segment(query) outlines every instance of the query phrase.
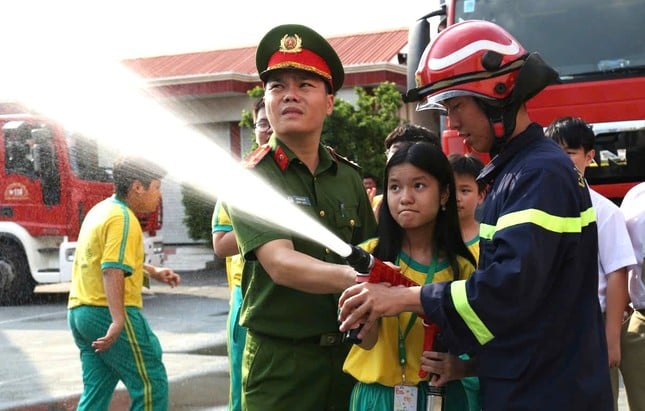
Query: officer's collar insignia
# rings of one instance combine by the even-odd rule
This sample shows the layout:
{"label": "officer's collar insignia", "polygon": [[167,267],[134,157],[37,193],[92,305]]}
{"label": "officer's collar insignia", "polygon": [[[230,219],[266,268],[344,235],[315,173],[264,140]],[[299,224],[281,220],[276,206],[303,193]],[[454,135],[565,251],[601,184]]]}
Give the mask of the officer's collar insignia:
{"label": "officer's collar insignia", "polygon": [[297,34],[290,35],[286,33],[282,38],[280,42],[280,46],[279,51],[286,53],[298,53],[302,51],[302,41],[301,37]]}
{"label": "officer's collar insignia", "polygon": [[283,173],[286,169],[289,163],[289,158],[282,148],[283,147],[278,147],[275,151],[273,156],[276,163],[280,169]]}
{"label": "officer's collar insignia", "polygon": [[271,148],[268,144],[264,144],[257,149],[243,160],[243,166],[246,168],[254,168],[271,149]]}

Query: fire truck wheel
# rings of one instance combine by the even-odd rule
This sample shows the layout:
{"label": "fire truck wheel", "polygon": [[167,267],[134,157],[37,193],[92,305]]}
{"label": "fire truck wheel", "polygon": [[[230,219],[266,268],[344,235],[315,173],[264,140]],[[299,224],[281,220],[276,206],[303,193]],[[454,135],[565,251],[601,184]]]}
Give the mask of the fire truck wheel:
{"label": "fire truck wheel", "polygon": [[34,289],[36,284],[31,275],[26,258],[22,250],[17,246],[13,244],[7,244],[0,240],[0,305],[17,305],[32,302]]}

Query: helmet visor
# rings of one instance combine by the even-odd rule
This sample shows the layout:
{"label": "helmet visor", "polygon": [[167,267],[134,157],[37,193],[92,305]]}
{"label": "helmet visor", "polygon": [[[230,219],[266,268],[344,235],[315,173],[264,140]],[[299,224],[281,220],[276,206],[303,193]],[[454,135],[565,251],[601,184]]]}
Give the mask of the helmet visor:
{"label": "helmet visor", "polygon": [[416,111],[431,110],[438,110],[446,113],[447,109],[443,103],[444,101],[455,97],[468,96],[488,100],[493,100],[489,97],[469,90],[447,90],[427,97],[417,104]]}

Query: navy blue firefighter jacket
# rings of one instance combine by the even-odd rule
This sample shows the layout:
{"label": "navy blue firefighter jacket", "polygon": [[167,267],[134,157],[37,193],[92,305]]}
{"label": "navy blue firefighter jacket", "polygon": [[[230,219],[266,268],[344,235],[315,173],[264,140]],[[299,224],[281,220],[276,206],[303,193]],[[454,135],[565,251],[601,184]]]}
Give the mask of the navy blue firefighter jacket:
{"label": "navy blue firefighter jacket", "polygon": [[595,216],[585,181],[563,150],[555,143],[545,137],[541,126],[534,123],[510,141],[501,153],[486,166],[479,178],[489,184],[480,227],[480,268],[467,280],[425,285],[422,289],[422,304],[426,315],[440,327],[445,342],[454,353],[469,352],[477,358],[483,409],[488,410],[611,410],[613,401],[610,388],[606,342],[597,293],[597,235]]}

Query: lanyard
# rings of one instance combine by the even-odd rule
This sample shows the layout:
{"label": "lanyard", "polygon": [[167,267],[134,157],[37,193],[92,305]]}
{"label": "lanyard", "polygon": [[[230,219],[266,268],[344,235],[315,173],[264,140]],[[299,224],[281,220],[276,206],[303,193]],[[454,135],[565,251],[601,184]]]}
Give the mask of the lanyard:
{"label": "lanyard", "polygon": [[[405,382],[405,368],[407,361],[407,356],[405,344],[405,340],[412,328],[417,318],[417,314],[412,313],[404,332],[403,333],[400,327],[400,323],[397,328],[398,332],[398,346],[399,364],[402,370],[403,381]],[[424,284],[432,283],[436,268],[437,262],[437,252],[434,252],[431,263],[428,269]],[[397,255],[396,263],[395,264],[400,266],[400,259]],[[400,322],[400,317],[397,317],[399,324]]]}

